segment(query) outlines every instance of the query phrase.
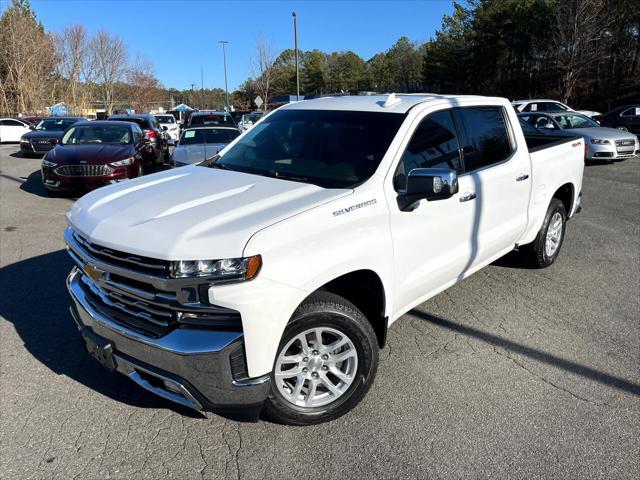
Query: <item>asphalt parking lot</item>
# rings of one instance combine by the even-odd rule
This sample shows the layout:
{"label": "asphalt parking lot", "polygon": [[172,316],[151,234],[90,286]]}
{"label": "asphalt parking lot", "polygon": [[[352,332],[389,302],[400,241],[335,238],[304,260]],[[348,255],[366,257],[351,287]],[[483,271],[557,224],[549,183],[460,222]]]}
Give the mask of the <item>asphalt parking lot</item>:
{"label": "asphalt parking lot", "polygon": [[141,389],[122,376],[108,373],[89,359],[69,313],[64,279],[71,267],[63,244],[64,213],[73,200],[47,197],[40,183],[39,160],[20,158],[17,145],[0,146],[0,478],[7,478],[232,478],[558,478],[640,478],[640,157],[611,165],[586,166],[583,190],[583,212],[571,222],[559,261],[547,270],[524,269],[514,256],[507,257],[410,312],[392,327],[374,386],[360,406],[335,422],[311,427],[287,427],[263,421],[239,421],[210,413],[205,416],[177,407]]}

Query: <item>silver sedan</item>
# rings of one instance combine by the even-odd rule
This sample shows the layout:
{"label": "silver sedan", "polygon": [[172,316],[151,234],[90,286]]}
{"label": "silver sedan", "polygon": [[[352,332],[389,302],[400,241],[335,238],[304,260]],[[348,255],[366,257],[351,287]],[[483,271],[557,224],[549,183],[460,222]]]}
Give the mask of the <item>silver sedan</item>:
{"label": "silver sedan", "polygon": [[177,167],[199,163],[212,157],[222,150],[225,146],[241,134],[237,128],[225,127],[198,127],[184,130],[180,138],[179,142],[170,159],[170,165]]}
{"label": "silver sedan", "polygon": [[518,115],[522,119],[541,132],[549,134],[571,135],[580,136],[585,139],[587,160],[617,160],[632,157],[640,152],[640,144],[637,136],[631,133],[601,126],[594,120],[584,115],[573,112],[560,112],[532,113],[527,112]]}

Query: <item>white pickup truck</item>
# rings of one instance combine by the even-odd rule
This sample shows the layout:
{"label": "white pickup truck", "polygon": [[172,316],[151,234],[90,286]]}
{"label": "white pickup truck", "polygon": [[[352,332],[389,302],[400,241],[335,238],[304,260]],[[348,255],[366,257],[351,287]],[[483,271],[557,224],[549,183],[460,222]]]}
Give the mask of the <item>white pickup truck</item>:
{"label": "white pickup truck", "polygon": [[292,103],[269,114],[214,157],[200,165],[167,171],[99,189],[81,198],[68,210],[65,237],[71,257],[77,264],[68,278],[73,314],[91,355],[108,368],[123,373],[143,387],[163,397],[195,409],[260,408],[271,418],[287,424],[309,424],[330,420],[352,409],[363,397],[373,382],[388,327],[411,309],[514,249],[527,254],[533,266],[549,267],[559,255],[567,220],[579,211],[584,157],[583,140],[540,136],[524,136],[513,108],[506,99],[471,96],[393,95],[329,98]]}

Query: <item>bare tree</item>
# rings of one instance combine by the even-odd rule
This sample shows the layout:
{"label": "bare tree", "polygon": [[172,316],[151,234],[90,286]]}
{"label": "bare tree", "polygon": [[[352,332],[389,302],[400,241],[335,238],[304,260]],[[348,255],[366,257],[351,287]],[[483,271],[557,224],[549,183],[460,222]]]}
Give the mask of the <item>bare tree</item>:
{"label": "bare tree", "polygon": [[128,64],[128,52],[127,47],[122,38],[105,30],[100,30],[91,41],[91,48],[96,76],[96,80],[104,103],[107,114],[112,114],[116,101],[114,91],[117,83],[123,81],[127,72]]}
{"label": "bare tree", "polygon": [[7,113],[30,112],[43,111],[48,99],[49,79],[54,67],[54,59],[52,38],[44,31],[44,27],[36,20],[35,15],[26,1],[13,0],[12,4],[5,10],[0,19],[0,92],[2,96],[0,109]]}
{"label": "bare tree", "polygon": [[557,61],[557,66],[561,73],[559,80],[562,100],[566,103],[573,99],[576,92],[576,88],[584,79],[585,75],[589,70],[600,58],[601,53],[598,44],[602,37],[615,19],[609,18],[605,15],[606,0],[564,0],[557,3],[555,11],[554,41],[556,49]]}
{"label": "bare tree", "polygon": [[86,106],[85,103],[86,98],[82,95],[82,91],[86,90],[83,85],[87,80],[86,76],[87,72],[91,70],[92,63],[92,58],[89,47],[89,37],[84,26],[79,24],[75,24],[65,28],[62,34],[56,35],[55,40],[57,63],[57,74],[65,81],[64,97],[71,106],[74,112],[77,114],[80,108]]}
{"label": "bare tree", "polygon": [[128,92],[129,102],[135,110],[141,112],[150,110],[153,103],[157,101],[161,98],[160,91],[162,87],[155,75],[153,64],[145,57],[138,52],[134,63],[128,70],[126,76],[128,87]]}
{"label": "bare tree", "polygon": [[271,43],[266,40],[261,34],[256,43],[256,48],[254,56],[251,60],[251,72],[254,79],[253,82],[256,92],[261,96],[264,102],[264,109],[267,110],[269,95],[274,77],[274,65],[277,55]]}

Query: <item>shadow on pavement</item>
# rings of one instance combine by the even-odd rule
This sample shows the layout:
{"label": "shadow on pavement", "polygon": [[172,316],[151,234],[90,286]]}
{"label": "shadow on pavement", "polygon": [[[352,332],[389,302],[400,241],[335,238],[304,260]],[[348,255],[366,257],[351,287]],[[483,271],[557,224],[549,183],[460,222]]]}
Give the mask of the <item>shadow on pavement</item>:
{"label": "shadow on pavement", "polygon": [[562,358],[522,344],[497,336],[469,326],[464,325],[419,311],[413,309],[409,314],[424,321],[470,337],[476,338],[496,347],[500,347],[512,352],[523,355],[535,360],[575,374],[602,384],[611,387],[640,396],[640,385],[626,380]]}
{"label": "shadow on pavement", "polygon": [[114,400],[142,408],[165,408],[193,418],[206,418],[203,414],[163,399],[147,392],[122,375],[108,372],[90,358],[68,309],[70,301],[65,282],[66,277],[74,264],[63,249],[8,265],[0,269],[0,289],[3,298],[0,304],[0,315],[13,324],[25,347],[32,355],[58,375],[64,375]]}

